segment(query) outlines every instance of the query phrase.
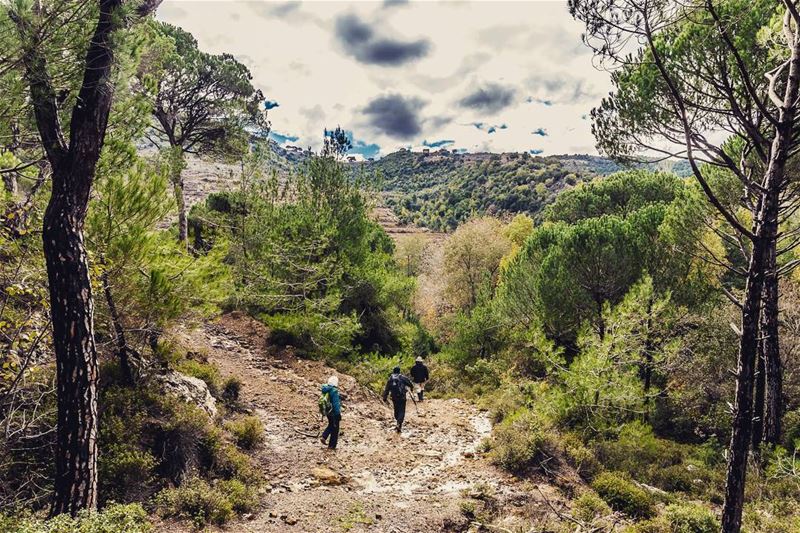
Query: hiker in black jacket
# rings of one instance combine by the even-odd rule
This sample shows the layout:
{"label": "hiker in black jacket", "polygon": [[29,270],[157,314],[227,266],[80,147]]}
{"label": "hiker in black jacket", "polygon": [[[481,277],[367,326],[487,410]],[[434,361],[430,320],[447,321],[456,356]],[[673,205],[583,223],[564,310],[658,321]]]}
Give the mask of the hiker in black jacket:
{"label": "hiker in black jacket", "polygon": [[425,385],[429,378],[429,371],[427,367],[424,363],[422,357],[417,357],[415,364],[410,370],[410,374],[414,384],[414,391],[417,395],[419,403],[423,401]]}
{"label": "hiker in black jacket", "polygon": [[401,373],[400,367],[395,367],[386,384],[382,397],[384,403],[387,403],[387,397],[391,395],[394,411],[394,417],[396,421],[396,428],[397,434],[401,432],[405,415],[406,401],[406,391],[414,386],[409,379]]}

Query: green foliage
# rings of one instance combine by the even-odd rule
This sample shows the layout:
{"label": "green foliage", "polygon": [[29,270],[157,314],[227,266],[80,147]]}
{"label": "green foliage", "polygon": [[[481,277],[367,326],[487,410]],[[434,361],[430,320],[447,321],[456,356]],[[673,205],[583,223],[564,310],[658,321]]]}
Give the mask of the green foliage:
{"label": "green foliage", "polygon": [[187,375],[200,379],[208,386],[210,393],[214,396],[219,396],[221,379],[218,369],[213,365],[209,363],[205,363],[194,359],[182,359],[175,367],[176,370]]}
{"label": "green foliage", "polygon": [[622,427],[617,438],[598,441],[594,446],[597,460],[608,469],[623,472],[633,479],[662,489],[668,492],[678,492],[705,495],[706,489],[721,490],[721,470],[715,465],[709,465],[702,460],[702,450],[697,450],[691,446],[656,437],[650,427],[640,422],[633,422]]}
{"label": "green foliage", "polygon": [[141,92],[151,99],[157,137],[171,146],[179,147],[181,152],[198,152],[204,155],[237,156],[246,152],[248,137],[244,126],[254,126],[261,130],[267,129],[268,125],[260,107],[263,100],[263,94],[252,86],[252,77],[247,67],[230,54],[213,55],[199,50],[197,41],[191,34],[173,25],[152,21],[150,28],[150,46],[147,52],[147,61],[137,74]]}
{"label": "green foliage", "polygon": [[626,477],[618,473],[610,472],[603,472],[593,480],[592,487],[607,504],[613,509],[635,518],[649,518],[655,515],[656,511],[654,499],[649,493],[636,485]]}
{"label": "green foliage", "polygon": [[485,217],[471,220],[461,225],[445,243],[443,268],[446,279],[446,290],[450,304],[457,309],[468,311],[474,308],[482,298],[492,295],[499,276],[501,260],[511,249],[511,242],[505,237],[503,225],[496,219]]}
{"label": "green foliage", "polygon": [[[672,175],[635,171],[616,174],[562,194],[547,212],[547,222],[534,230],[519,253],[509,262],[504,272],[498,300],[499,310],[510,319],[527,325],[541,322],[548,335],[567,343],[573,342],[583,323],[587,321],[600,333],[604,332],[603,305],[619,303],[645,273],[651,278],[655,290],[660,295],[675,288],[680,294],[679,302],[690,301],[687,295],[701,290],[697,282],[684,292],[676,289],[690,279],[713,281],[698,275],[690,255],[675,254],[671,241],[662,234],[662,223],[669,207],[675,202],[684,186],[681,180]],[[698,295],[694,301],[703,301]]]}
{"label": "green foliage", "polygon": [[252,450],[264,441],[264,429],[263,424],[257,416],[246,416],[226,424],[226,428],[233,436],[238,447],[247,450]]}
{"label": "green foliage", "polygon": [[612,512],[607,503],[594,492],[590,491],[584,491],[573,503],[573,512],[578,519],[584,522],[590,523],[599,518],[606,516]]}
{"label": "green foliage", "polygon": [[228,404],[235,405],[239,400],[240,395],[243,384],[239,378],[235,376],[230,376],[222,383],[221,398]]}
{"label": "green foliage", "polygon": [[47,520],[40,520],[32,518],[19,518],[11,517],[0,514],[0,530],[17,533],[116,533],[120,532],[133,533],[148,533],[153,530],[148,517],[148,513],[138,504],[121,505],[117,504],[112,504],[97,512],[82,511],[73,519],[66,513]]}
{"label": "green foliage", "polygon": [[532,411],[521,410],[508,417],[496,427],[488,444],[492,462],[511,472],[521,474],[529,471],[538,466],[538,462],[547,456],[552,444],[548,430]]}
{"label": "green foliage", "polygon": [[207,525],[222,525],[229,521],[236,515],[254,510],[258,504],[258,499],[253,491],[237,480],[221,481],[212,485],[199,478],[193,478],[176,488],[165,489],[156,496],[155,503],[159,514],[164,517],[172,517],[192,521],[196,527],[201,528]]}
{"label": "green foliage", "polygon": [[694,504],[671,504],[666,507],[664,511],[664,516],[671,526],[673,533],[713,533],[719,530],[719,522],[711,511],[707,508],[703,506]]}
{"label": "green foliage", "polygon": [[[234,274],[235,288],[229,300],[230,305],[244,308],[261,317],[270,328],[273,343],[293,345],[308,354],[336,358],[356,351],[392,354],[402,350],[427,352],[425,337],[409,318],[410,301],[414,288],[414,280],[399,270],[393,260],[394,245],[386,233],[368,217],[367,180],[362,177],[353,178],[340,163],[330,157],[310,158],[302,171],[279,181],[277,175],[265,176],[263,170],[267,153],[260,145],[246,161],[240,191],[212,196],[204,207],[196,209],[192,217],[203,242],[214,242],[223,237],[231,240],[230,260]],[[217,224],[230,229],[230,234],[222,236],[212,227]]]}
{"label": "green foliage", "polygon": [[[424,154],[407,151],[398,151],[370,164],[370,169],[381,175],[384,190],[388,192],[388,203],[403,222],[412,223],[440,231],[451,231],[470,218],[483,215],[500,216],[523,213],[536,218],[563,191],[593,178],[624,170],[618,163],[597,156],[579,155],[537,157],[516,153],[493,154],[485,153],[468,154],[444,153]],[[661,165],[645,164],[639,166],[652,170],[676,171],[680,176],[689,173],[685,164],[670,162]]]}
{"label": "green foliage", "polygon": [[101,491],[105,500],[127,502],[144,500],[148,495],[149,489],[154,479],[154,473],[157,461],[150,451],[142,449],[135,443],[114,443],[105,448],[99,460],[99,477],[101,481]]}

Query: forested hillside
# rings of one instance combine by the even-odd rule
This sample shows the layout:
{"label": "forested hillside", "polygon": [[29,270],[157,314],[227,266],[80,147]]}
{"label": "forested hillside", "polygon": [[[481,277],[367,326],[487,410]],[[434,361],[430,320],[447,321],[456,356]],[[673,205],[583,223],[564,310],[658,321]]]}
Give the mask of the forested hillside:
{"label": "forested hillside", "polygon": [[[536,216],[563,190],[593,178],[622,170],[623,166],[607,158],[584,155],[571,155],[544,157],[531,155],[527,153],[475,154],[441,151],[426,153],[405,150],[389,154],[365,167],[380,176],[387,203],[404,222],[419,225],[439,231],[451,231],[473,216],[486,215],[507,216],[516,212]],[[673,171],[684,177],[687,173],[686,164],[677,160],[660,163],[633,165],[638,168],[660,168]]]}

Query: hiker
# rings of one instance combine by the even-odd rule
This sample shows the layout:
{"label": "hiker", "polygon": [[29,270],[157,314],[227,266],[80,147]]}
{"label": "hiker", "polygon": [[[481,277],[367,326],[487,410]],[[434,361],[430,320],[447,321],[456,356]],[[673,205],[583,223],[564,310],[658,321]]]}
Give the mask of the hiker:
{"label": "hiker", "polygon": [[400,366],[394,368],[386,384],[382,397],[384,403],[387,403],[387,398],[391,393],[391,397],[394,409],[394,417],[396,421],[396,432],[400,434],[405,415],[406,399],[406,391],[414,386],[409,379],[401,373]]}
{"label": "hiker", "polygon": [[429,378],[429,371],[422,357],[417,357],[415,364],[410,370],[410,374],[414,384],[414,391],[417,395],[419,403],[423,401],[425,385]]}
{"label": "hiker", "polygon": [[321,435],[320,440],[323,445],[327,445],[329,449],[334,450],[337,446],[340,429],[341,415],[341,401],[338,387],[339,381],[338,376],[333,375],[328,379],[327,384],[321,386],[322,395],[319,401],[321,413],[327,417],[328,425]]}

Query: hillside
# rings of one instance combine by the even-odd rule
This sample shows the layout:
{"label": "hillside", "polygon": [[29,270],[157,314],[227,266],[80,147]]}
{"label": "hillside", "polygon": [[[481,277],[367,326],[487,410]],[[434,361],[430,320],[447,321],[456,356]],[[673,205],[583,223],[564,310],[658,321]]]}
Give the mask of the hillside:
{"label": "hillside", "polygon": [[[462,154],[446,151],[424,153],[402,150],[388,155],[377,161],[366,164],[366,168],[380,176],[387,203],[403,223],[419,225],[439,231],[451,231],[475,214],[506,215],[523,212],[535,216],[562,191],[600,175],[607,175],[624,169],[621,165],[607,158],[589,155],[532,156],[526,153],[478,153]],[[664,162],[645,166],[675,172],[679,175],[686,175],[686,169],[682,162]]]}

